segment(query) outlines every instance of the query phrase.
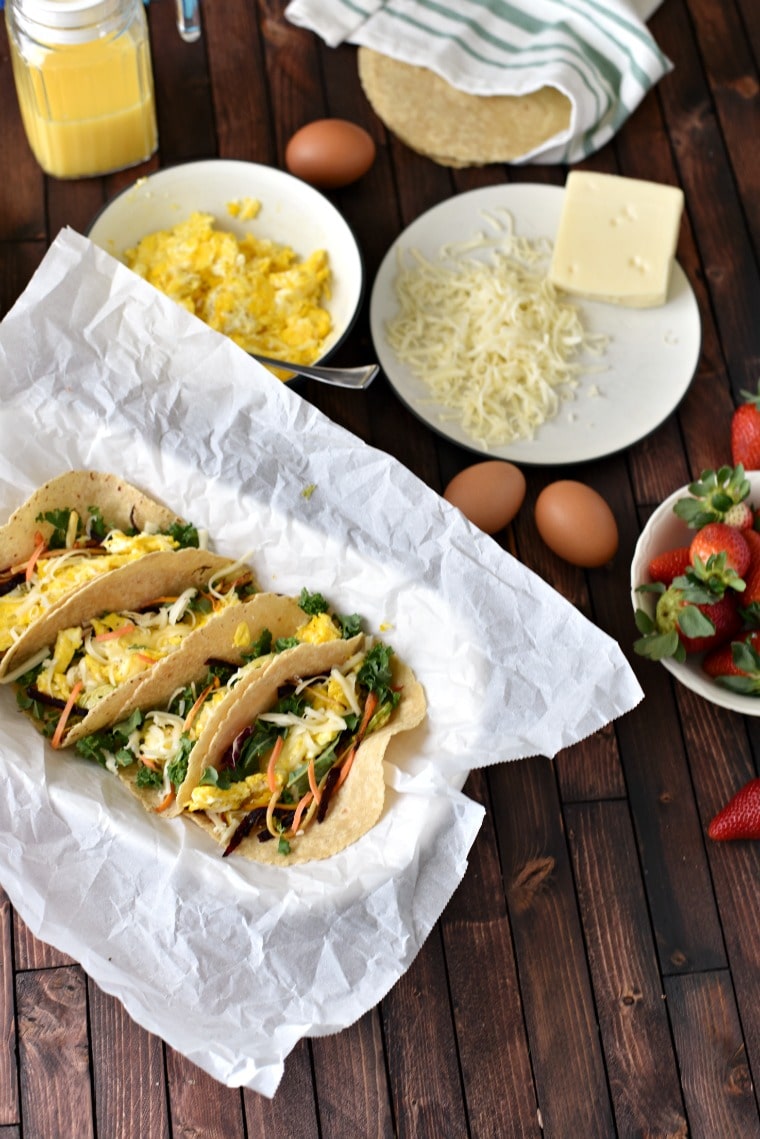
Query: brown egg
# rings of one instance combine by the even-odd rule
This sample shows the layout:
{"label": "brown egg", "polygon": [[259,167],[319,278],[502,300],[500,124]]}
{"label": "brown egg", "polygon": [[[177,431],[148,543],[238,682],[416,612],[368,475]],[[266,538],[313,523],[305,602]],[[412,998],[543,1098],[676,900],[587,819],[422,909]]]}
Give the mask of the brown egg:
{"label": "brown egg", "polygon": [[338,188],[352,183],[368,171],[374,161],[376,150],[374,141],[364,129],[352,122],[335,118],[314,120],[296,132],[288,142],[285,153],[285,164],[292,174],[315,187],[326,188]]}
{"label": "brown egg", "polygon": [[535,507],[535,519],[539,534],[553,552],[572,564],[584,567],[599,567],[609,562],[618,549],[618,530],[614,516],[608,504],[593,488],[574,480],[561,480],[549,485],[539,494]]}
{"label": "brown egg", "polygon": [[508,461],[492,460],[479,463],[464,469],[451,480],[444,493],[446,500],[458,507],[467,518],[486,533],[493,534],[505,527],[514,517],[522,504],[526,489],[525,479],[521,471]]}

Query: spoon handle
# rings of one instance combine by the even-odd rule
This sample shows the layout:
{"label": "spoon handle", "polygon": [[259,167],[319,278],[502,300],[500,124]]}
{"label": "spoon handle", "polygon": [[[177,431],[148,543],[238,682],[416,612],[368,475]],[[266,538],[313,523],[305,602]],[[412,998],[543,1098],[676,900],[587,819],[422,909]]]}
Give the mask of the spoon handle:
{"label": "spoon handle", "polygon": [[351,368],[338,368],[296,364],[259,355],[252,353],[253,358],[263,364],[269,365],[332,385],[357,390],[366,389],[375,377],[379,371],[379,364],[374,364]]}

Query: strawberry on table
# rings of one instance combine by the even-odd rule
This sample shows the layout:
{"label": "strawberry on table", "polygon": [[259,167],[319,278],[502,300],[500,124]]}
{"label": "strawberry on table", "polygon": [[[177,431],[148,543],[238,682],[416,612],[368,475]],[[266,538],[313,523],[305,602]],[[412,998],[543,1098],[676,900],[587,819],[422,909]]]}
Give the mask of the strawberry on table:
{"label": "strawberry on table", "polygon": [[754,523],[754,511],[747,501],[750,491],[750,484],[745,474],[745,467],[739,463],[733,467],[725,466],[716,471],[704,470],[699,479],[688,485],[689,497],[684,497],[675,504],[674,512],[689,528],[698,529],[712,522],[723,522],[742,530],[752,527]]}
{"label": "strawberry on table", "polygon": [[754,778],[742,787],[711,821],[708,828],[708,836],[717,841],[760,838],[760,778]]}
{"label": "strawberry on table", "polygon": [[648,566],[648,574],[651,581],[660,582],[667,586],[677,577],[685,573],[691,563],[690,546],[683,546],[662,553],[652,558]]}
{"label": "strawberry on table", "polygon": [[741,464],[745,470],[760,470],[760,384],[758,384],[758,392],[754,395],[746,391],[741,392],[744,402],[737,407],[732,416],[731,429],[731,451],[734,464]]}

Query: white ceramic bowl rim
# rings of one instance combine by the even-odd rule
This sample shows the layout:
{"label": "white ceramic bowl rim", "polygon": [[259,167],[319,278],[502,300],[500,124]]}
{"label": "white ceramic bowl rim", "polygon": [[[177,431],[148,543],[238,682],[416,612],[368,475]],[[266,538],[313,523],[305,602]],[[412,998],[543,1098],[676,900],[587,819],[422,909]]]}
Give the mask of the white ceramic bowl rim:
{"label": "white ceramic bowl rim", "polygon": [[[665,551],[689,544],[696,531],[687,527],[673,511],[676,501],[689,496],[688,484],[674,492],[657,507],[646,524],[635,547],[631,567],[631,597],[634,610],[641,608],[653,614],[655,595],[636,592],[636,587],[649,581],[647,567],[652,557]],[[701,654],[689,655],[683,665],[666,657],[661,663],[684,686],[714,704],[746,715],[760,715],[760,697],[745,696],[721,687],[701,670]],[[750,499],[757,505],[760,501],[760,471],[745,473],[750,482]]]}

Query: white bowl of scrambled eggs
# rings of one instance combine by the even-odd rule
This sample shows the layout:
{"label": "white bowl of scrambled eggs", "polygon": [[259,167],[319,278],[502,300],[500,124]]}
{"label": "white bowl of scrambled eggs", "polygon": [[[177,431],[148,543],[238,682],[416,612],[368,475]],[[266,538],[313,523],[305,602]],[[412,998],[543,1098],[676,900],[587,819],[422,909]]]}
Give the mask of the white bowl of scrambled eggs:
{"label": "white bowl of scrambled eggs", "polygon": [[276,168],[236,160],[204,160],[166,168],[132,184],[103,208],[88,231],[90,239],[218,331],[223,332],[248,352],[304,364],[325,360],[347,336],[359,310],[364,290],[363,262],[354,235],[336,208],[312,186]]}

